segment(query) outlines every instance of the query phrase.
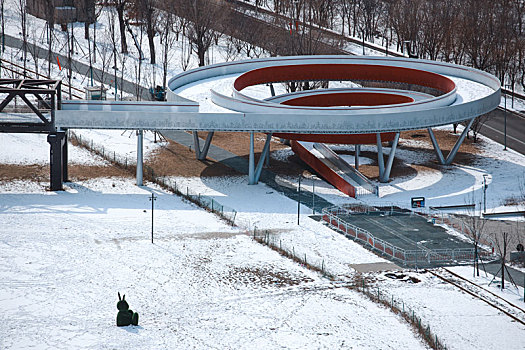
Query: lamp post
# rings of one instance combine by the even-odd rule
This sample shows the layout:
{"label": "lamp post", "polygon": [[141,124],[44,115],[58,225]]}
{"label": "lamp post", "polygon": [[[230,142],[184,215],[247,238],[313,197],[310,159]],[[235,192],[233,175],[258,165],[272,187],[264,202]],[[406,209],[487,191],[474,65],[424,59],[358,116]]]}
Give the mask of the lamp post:
{"label": "lamp post", "polygon": [[158,198],[156,197],[155,196],[153,192],[149,198],[150,202],[151,200],[152,205],[152,209],[151,214],[152,212],[151,230],[151,242],[153,243],[154,221],[154,201]]}
{"label": "lamp post", "polygon": [[487,212],[486,211],[486,190],[488,185],[487,184],[487,177],[490,175],[486,174],[483,174],[483,204],[484,202],[483,213]]}
{"label": "lamp post", "polygon": [[[504,137],[504,150],[507,150],[507,94],[505,91],[504,96]],[[504,85],[505,89],[506,89],[512,85]]]}

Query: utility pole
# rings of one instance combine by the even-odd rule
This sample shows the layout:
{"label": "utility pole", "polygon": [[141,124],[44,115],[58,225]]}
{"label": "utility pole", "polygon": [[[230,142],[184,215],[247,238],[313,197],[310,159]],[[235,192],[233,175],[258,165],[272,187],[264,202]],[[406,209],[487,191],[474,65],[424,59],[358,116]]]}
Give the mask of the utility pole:
{"label": "utility pole", "polygon": [[[504,150],[507,150],[507,90],[504,94],[504,102],[505,100],[504,107]],[[506,89],[512,85],[504,85],[504,86]]]}
{"label": "utility pole", "polygon": [[149,198],[149,201],[150,199],[152,205],[151,210],[151,242],[153,243],[154,222],[154,202],[157,198],[154,194],[153,192]]}
{"label": "utility pole", "polygon": [[300,198],[301,192],[301,179],[302,175],[299,175],[298,186],[298,200],[297,217],[297,225],[300,225],[300,214],[301,196]]}
{"label": "utility pole", "polygon": [[487,184],[487,180],[488,174],[483,174],[483,199],[484,205],[483,210],[483,214],[486,213],[486,191],[488,186]]}

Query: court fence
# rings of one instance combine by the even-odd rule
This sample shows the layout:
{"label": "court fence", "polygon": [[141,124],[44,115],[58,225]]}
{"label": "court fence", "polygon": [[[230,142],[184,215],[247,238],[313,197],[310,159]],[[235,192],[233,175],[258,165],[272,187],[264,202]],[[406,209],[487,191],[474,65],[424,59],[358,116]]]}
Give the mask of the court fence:
{"label": "court fence", "polygon": [[[393,207],[379,209],[362,205],[357,206],[347,207],[336,206],[324,208],[322,212],[322,219],[327,222],[330,227],[342,232],[345,236],[358,242],[373,250],[378,251],[400,262],[406,266],[413,266],[417,267],[440,264],[444,265],[448,264],[473,261],[475,258],[475,252],[474,248],[436,249],[430,249],[426,248],[409,250],[401,248],[375,236],[373,233],[352,224],[341,218],[340,215],[350,215],[354,213],[373,215],[417,215],[407,210]],[[491,255],[487,251],[477,252],[481,255]]]}

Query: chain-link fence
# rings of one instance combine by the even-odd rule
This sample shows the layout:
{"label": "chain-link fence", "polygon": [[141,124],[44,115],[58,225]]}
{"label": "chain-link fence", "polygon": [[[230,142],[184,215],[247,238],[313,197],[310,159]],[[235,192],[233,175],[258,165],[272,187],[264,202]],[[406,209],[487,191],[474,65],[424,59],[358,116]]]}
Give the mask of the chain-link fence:
{"label": "chain-link fence", "polygon": [[407,305],[403,300],[393,295],[383,291],[378,286],[373,286],[366,282],[365,279],[355,281],[357,282],[351,288],[364,294],[372,300],[388,307],[395,313],[401,316],[410,324],[415,328],[425,341],[432,349],[441,350],[446,350],[447,348],[442,339],[439,339],[437,335],[431,329],[430,325],[425,323],[420,316],[418,316],[415,310]]}
{"label": "chain-link fence", "polygon": [[300,247],[290,246],[283,245],[282,240],[276,235],[272,234],[267,230],[258,230],[254,227],[253,232],[253,238],[258,242],[265,245],[278,252],[282,255],[287,257],[314,271],[320,272],[324,276],[334,280],[334,277],[328,270],[324,259],[317,257],[307,256],[306,252],[302,252]]}
{"label": "chain-link fence", "polygon": [[[143,169],[143,174],[144,178],[159,185],[175,194],[180,196],[197,205],[217,215],[233,226],[234,225],[237,212],[233,208],[220,204],[217,200],[212,197],[204,195],[191,191],[188,186],[184,186],[179,184],[174,180],[168,177],[157,174],[154,169],[144,164]],[[69,137],[80,146],[88,149],[116,166],[132,172],[136,171],[136,160],[119,154],[93,142],[93,140],[88,139],[71,131]]]}
{"label": "chain-link fence", "polygon": [[[356,226],[342,219],[339,215],[347,215],[353,213],[361,213],[371,215],[413,215],[402,209],[392,207],[388,208],[379,208],[381,209],[362,206],[342,207],[337,206],[323,209],[322,219],[327,222],[329,226],[343,232],[344,235],[388,256],[395,260],[397,260],[408,266],[414,266],[429,265],[437,263],[443,264],[460,262],[465,261],[472,261],[475,257],[475,252],[474,248],[460,248],[430,249],[426,248],[410,250],[404,249],[377,237],[369,231]],[[478,252],[478,254],[489,254],[484,252]]]}
{"label": "chain-link fence", "polygon": [[[415,310],[406,305],[404,301],[391,294],[381,291],[379,287],[373,286],[365,281],[365,279],[359,279],[352,283],[342,283],[342,285],[359,292],[365,295],[373,301],[384,305],[390,308],[394,313],[398,314],[416,329],[425,341],[432,349],[443,350],[448,348],[436,334],[432,332],[429,324],[425,324],[421,317],[416,314]],[[339,282],[334,275],[330,273],[323,258],[309,256],[294,246],[285,246],[279,236],[272,234],[267,230],[258,230],[254,227],[253,232],[253,238],[260,243],[265,245],[296,262],[309,269],[320,273],[334,282]]]}

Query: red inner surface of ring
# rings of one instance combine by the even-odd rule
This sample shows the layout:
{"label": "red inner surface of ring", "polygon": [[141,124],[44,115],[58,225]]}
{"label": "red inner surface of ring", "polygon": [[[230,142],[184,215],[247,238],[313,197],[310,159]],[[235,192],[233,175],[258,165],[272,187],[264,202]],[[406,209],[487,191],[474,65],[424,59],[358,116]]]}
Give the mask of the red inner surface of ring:
{"label": "red inner surface of ring", "polygon": [[282,104],[294,106],[308,106],[323,107],[346,106],[366,106],[389,105],[414,102],[413,98],[403,95],[382,93],[366,92],[345,92],[343,93],[332,93],[314,94],[290,99],[282,102]]}
{"label": "red inner surface of ring", "polygon": [[[304,96],[295,98],[282,102],[282,104],[297,106],[331,107],[336,106],[369,106],[407,103],[415,101],[411,97],[394,94],[363,92],[346,92],[344,93],[327,93]],[[342,144],[372,144],[376,143],[376,134],[305,134],[283,133],[273,133],[274,136],[286,139],[314,142]],[[396,133],[382,133],[381,136],[382,141],[392,141]]]}
{"label": "red inner surface of ring", "polygon": [[[250,86],[273,82],[329,80],[333,81],[346,80],[383,81],[418,85],[435,89],[443,93],[447,93],[455,89],[455,83],[446,77],[430,72],[408,68],[377,65],[355,64],[307,64],[305,65],[296,65],[268,67],[252,70],[241,75],[234,81],[234,88],[238,91]],[[282,104],[297,106],[327,107],[334,106],[373,106],[388,105],[413,102],[412,98],[400,95],[377,93],[342,93],[310,95],[291,99]],[[314,142],[350,144],[376,144],[376,134],[311,134],[273,133],[274,136],[287,139]],[[394,139],[395,133],[381,133],[381,141],[390,141]]]}
{"label": "red inner surface of ring", "polygon": [[384,81],[413,84],[433,88],[445,93],[452,91],[455,87],[455,83],[446,77],[438,74],[409,68],[378,65],[356,64],[308,64],[304,65],[292,65],[260,68],[244,73],[235,80],[234,84],[235,90],[240,91],[249,86],[272,82],[295,81],[322,80],[330,80],[334,81],[343,80],[355,80]]}

